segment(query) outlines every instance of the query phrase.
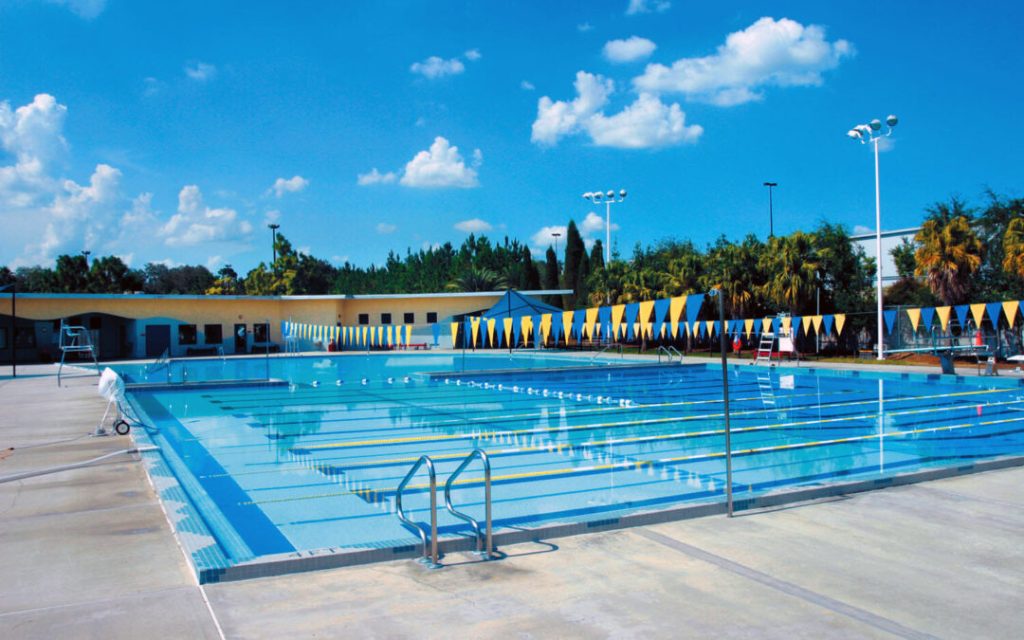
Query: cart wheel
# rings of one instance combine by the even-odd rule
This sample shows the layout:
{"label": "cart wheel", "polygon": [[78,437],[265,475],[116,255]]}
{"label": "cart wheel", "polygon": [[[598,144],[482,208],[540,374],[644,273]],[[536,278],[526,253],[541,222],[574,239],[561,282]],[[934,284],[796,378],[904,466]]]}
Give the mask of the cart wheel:
{"label": "cart wheel", "polygon": [[130,425],[124,420],[118,420],[113,426],[114,431],[119,435],[127,435],[130,430]]}

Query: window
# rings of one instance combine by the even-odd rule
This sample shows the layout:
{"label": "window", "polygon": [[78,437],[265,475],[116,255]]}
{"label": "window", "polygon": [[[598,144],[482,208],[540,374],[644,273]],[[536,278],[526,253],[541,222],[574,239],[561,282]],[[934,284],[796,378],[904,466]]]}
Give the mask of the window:
{"label": "window", "polygon": [[412,312],[405,312],[404,315],[404,324],[415,324],[415,314]]}
{"label": "window", "polygon": [[253,324],[253,341],[256,343],[268,343],[270,338],[269,324],[265,323]]}
{"label": "window", "polygon": [[193,345],[197,343],[197,329],[196,325],[188,324],[183,324],[178,326],[178,345]]}
{"label": "window", "polygon": [[30,327],[16,327],[15,336],[15,347],[19,349],[36,348],[36,338],[34,328]]}
{"label": "window", "polygon": [[427,323],[437,323],[438,319],[437,312],[427,312],[426,319]]}
{"label": "window", "polygon": [[362,313],[358,315],[358,325],[369,325],[369,314]]}
{"label": "window", "polygon": [[204,331],[205,343],[209,345],[218,344],[223,344],[222,326],[219,324],[206,324],[204,327]]}
{"label": "window", "polygon": [[381,324],[386,325],[390,325],[392,322],[392,315],[389,313],[381,313]]}

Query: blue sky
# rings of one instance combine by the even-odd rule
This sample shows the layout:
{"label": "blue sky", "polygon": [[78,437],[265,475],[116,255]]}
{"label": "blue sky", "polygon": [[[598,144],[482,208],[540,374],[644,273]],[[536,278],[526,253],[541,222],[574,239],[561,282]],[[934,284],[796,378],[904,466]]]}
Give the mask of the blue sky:
{"label": "blue sky", "polygon": [[603,236],[603,211],[579,197],[585,191],[627,188],[628,199],[613,208],[613,237],[627,256],[634,244],[674,236],[704,244],[718,237],[768,233],[766,180],[775,181],[775,231],[782,234],[827,220],[874,229],[872,153],[843,135],[851,126],[895,112],[902,120],[881,157],[883,228],[918,225],[925,207],[954,193],[978,203],[985,188],[1020,197],[1024,130],[1019,124],[1023,59],[1018,33],[1024,14],[1018,3],[862,2],[695,3],[678,0],[535,3],[453,2],[131,2],[124,0],[0,0],[0,265],[46,264],[59,253],[81,251],[120,255],[137,267],[149,261],[233,266],[243,272],[269,257],[271,220],[301,249],[337,262],[382,263],[388,252],[461,241],[471,231],[517,237],[541,251],[572,216],[590,239]]}

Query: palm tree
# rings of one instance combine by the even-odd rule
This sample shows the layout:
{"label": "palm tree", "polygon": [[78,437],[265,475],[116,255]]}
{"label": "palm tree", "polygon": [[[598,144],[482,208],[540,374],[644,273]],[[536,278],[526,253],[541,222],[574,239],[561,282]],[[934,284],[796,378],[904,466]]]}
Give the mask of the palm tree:
{"label": "palm tree", "polygon": [[1004,254],[1003,269],[1008,272],[1019,277],[1024,277],[1024,217],[1017,217],[1009,222],[1003,244]]}
{"label": "palm tree", "polygon": [[447,289],[453,291],[476,292],[501,290],[506,288],[507,284],[504,278],[492,270],[481,267],[471,267],[454,280],[447,285]]}
{"label": "palm tree", "polygon": [[630,270],[626,275],[622,284],[622,294],[619,301],[627,303],[652,300],[657,296],[657,292],[661,289],[660,282],[664,276],[648,268]]}
{"label": "palm tree", "polygon": [[914,238],[919,246],[915,253],[916,275],[927,275],[929,287],[947,306],[966,302],[971,286],[971,278],[981,265],[981,243],[972,228],[966,215],[953,216],[934,216],[927,220]]}
{"label": "palm tree", "polygon": [[762,255],[761,268],[770,275],[768,281],[762,286],[762,290],[767,298],[782,309],[798,312],[802,311],[802,303],[809,305],[818,284],[819,261],[814,249],[812,235],[798,231],[789,236],[771,238],[767,251]]}

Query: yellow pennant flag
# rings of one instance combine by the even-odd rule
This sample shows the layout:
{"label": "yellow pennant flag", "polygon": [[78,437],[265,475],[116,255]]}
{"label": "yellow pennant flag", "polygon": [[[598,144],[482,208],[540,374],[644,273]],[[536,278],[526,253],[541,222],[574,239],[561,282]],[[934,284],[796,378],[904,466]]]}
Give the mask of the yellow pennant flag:
{"label": "yellow pennant flag", "polygon": [[770,317],[766,317],[761,320],[762,324],[762,333],[771,333],[772,329],[772,320]]}
{"label": "yellow pennant flag", "polygon": [[970,310],[975,321],[976,327],[980,327],[983,321],[984,316],[985,312],[985,303],[980,303],[976,304],[970,304]]}
{"label": "yellow pennant flag", "polygon": [[495,318],[490,318],[487,322],[488,345],[492,347],[496,346],[494,343],[495,336],[496,320]]}
{"label": "yellow pennant flag", "polygon": [[801,321],[802,325],[804,334],[807,335],[812,321],[812,316],[802,316]]}
{"label": "yellow pennant flag", "polygon": [[453,347],[455,346],[458,335],[459,330],[460,322],[451,322],[450,331],[451,329],[451,335]]}
{"label": "yellow pennant flag", "polygon": [[706,331],[709,337],[713,337],[715,334],[715,321],[711,320],[707,320],[705,323]]}
{"label": "yellow pennant flag", "polygon": [[405,325],[405,342],[407,347],[411,343],[412,329],[413,329],[412,325]]}
{"label": "yellow pennant flag", "polygon": [[790,334],[792,320],[791,316],[786,316],[781,319],[781,326],[784,334]]}
{"label": "yellow pennant flag", "polygon": [[654,308],[654,301],[646,301],[639,303],[639,310],[638,321],[643,327],[649,321],[651,320],[651,316]]}
{"label": "yellow pennant flag", "polygon": [[1019,301],[1009,301],[1002,303],[1003,310],[1008,322],[1009,327],[1013,327],[1019,307]]}
{"label": "yellow pennant flag", "polygon": [[820,334],[820,329],[824,318],[820,315],[816,315],[812,317],[812,321],[814,328],[816,334]]}
{"label": "yellow pennant flag", "polygon": [[744,319],[744,325],[745,333],[748,340],[750,340],[754,325],[754,319]]}
{"label": "yellow pennant flag", "polygon": [[524,346],[528,344],[528,340],[533,329],[533,322],[531,316],[521,316],[521,336]]}
{"label": "yellow pennant flag", "polygon": [[388,325],[385,332],[384,341],[389,348],[393,342],[394,326]]}
{"label": "yellow pennant flag", "polygon": [[574,311],[564,311],[562,315],[562,322],[563,332],[567,346],[569,343],[574,316]]}
{"label": "yellow pennant flag", "polygon": [[907,309],[906,312],[910,321],[912,326],[912,330],[916,333],[917,332],[921,317],[921,308],[913,308],[911,309]]}
{"label": "yellow pennant flag", "polygon": [[365,325],[361,327],[362,341],[361,341],[363,346],[368,346],[368,335],[369,327]]}
{"label": "yellow pennant flag", "polygon": [[951,308],[950,306],[940,306],[935,309],[936,313],[939,317],[942,330],[946,331],[949,323]]}
{"label": "yellow pennant flag", "polygon": [[[685,308],[686,304],[686,296],[678,296],[670,299],[670,309],[669,318],[671,323],[674,328],[678,325],[681,315]],[[673,329],[673,336],[675,336],[675,329]]]}
{"label": "yellow pennant flag", "polygon": [[666,337],[667,330],[666,326],[667,328],[668,323],[662,323],[660,327],[660,338],[663,339]]}
{"label": "yellow pennant flag", "polygon": [[513,328],[513,318],[503,318],[503,330],[506,346],[511,344]]}
{"label": "yellow pennant flag", "polygon": [[653,332],[653,322],[647,322],[643,324],[644,333],[648,339],[654,339]]}
{"label": "yellow pennant flag", "polygon": [[470,317],[471,333],[471,344],[474,348],[477,343],[479,333],[480,321],[480,317]]}
{"label": "yellow pennant flag", "polygon": [[585,312],[585,323],[584,327],[587,338],[592,340],[594,337],[594,327],[598,317],[599,309],[597,308],[588,308]]}
{"label": "yellow pennant flag", "polygon": [[383,344],[383,326],[378,326],[377,329],[377,344],[379,345]]}
{"label": "yellow pennant flag", "polygon": [[835,324],[836,332],[837,336],[842,334],[843,328],[845,324],[846,316],[845,314],[835,314]]}
{"label": "yellow pennant flag", "polygon": [[552,322],[552,313],[541,314],[541,324],[540,329],[542,340],[542,344],[546,345],[550,334]]}
{"label": "yellow pennant flag", "polygon": [[611,306],[611,312],[612,334],[617,341],[620,334],[620,329],[621,329],[625,306],[624,304],[620,304]]}

